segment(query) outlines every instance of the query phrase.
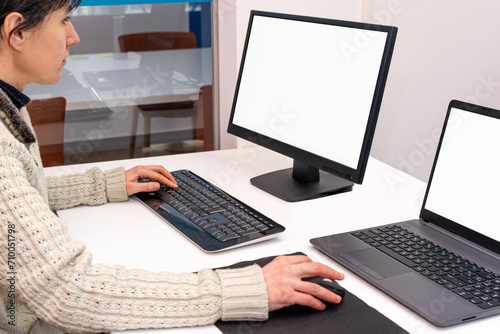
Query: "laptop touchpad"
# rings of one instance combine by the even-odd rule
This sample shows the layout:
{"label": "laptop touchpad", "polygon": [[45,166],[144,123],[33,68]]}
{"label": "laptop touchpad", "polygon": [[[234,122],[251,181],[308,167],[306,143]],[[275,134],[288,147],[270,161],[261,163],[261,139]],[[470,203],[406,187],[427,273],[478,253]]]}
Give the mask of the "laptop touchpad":
{"label": "laptop touchpad", "polygon": [[385,254],[375,249],[366,248],[360,250],[339,254],[341,257],[357,266],[360,269],[377,279],[380,279],[412,272],[412,270],[395,260],[389,257]]}

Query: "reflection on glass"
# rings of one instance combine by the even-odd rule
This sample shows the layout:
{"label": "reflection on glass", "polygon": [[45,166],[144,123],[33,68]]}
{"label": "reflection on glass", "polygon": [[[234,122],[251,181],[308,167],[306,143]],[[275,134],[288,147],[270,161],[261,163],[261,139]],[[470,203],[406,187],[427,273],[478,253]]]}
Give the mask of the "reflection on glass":
{"label": "reflection on glass", "polygon": [[212,110],[212,94],[213,70],[211,2],[79,7],[72,15],[72,21],[82,41],[70,49],[71,55],[68,59],[59,83],[51,86],[29,85],[25,93],[33,99],[43,99],[61,96],[66,99],[64,135],[64,163],[69,164],[154,155],[171,154],[213,149]]}
{"label": "reflection on glass", "polygon": [[151,13],[152,4],[139,4],[135,5],[128,5],[106,6],[82,6],[80,7],[72,13],[72,17],[83,16],[87,16],[108,15],[112,14],[116,15],[118,13],[130,15],[131,14],[136,14]]}

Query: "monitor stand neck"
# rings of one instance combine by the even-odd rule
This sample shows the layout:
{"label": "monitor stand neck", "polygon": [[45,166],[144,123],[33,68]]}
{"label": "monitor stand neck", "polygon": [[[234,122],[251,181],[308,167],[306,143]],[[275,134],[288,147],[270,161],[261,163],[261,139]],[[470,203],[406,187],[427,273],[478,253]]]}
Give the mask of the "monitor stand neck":
{"label": "monitor stand neck", "polygon": [[252,184],[282,199],[290,202],[294,202],[316,198],[346,192],[352,190],[353,182],[344,179],[332,174],[325,172],[296,160],[294,160],[293,168],[284,169],[254,177],[250,180]]}
{"label": "monitor stand neck", "polygon": [[298,181],[306,183],[318,182],[320,179],[319,173],[319,169],[306,164],[301,162],[297,160],[294,160],[293,165],[292,175],[295,180]]}

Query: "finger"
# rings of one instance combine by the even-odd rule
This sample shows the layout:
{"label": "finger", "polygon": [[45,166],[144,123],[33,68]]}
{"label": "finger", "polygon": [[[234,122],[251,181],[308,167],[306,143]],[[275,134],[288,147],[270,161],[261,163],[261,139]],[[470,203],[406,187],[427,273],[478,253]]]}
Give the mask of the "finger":
{"label": "finger", "polygon": [[152,166],[147,166],[148,168],[149,169],[159,174],[161,178],[167,179],[173,183],[177,184],[175,179],[173,176],[167,169],[160,165],[150,165]]}
{"label": "finger", "polygon": [[172,188],[177,188],[178,186],[176,181],[172,174],[166,169],[162,166],[145,166],[144,175],[140,175],[144,178],[149,178],[149,179],[157,181],[168,186]]}
{"label": "finger", "polygon": [[130,193],[133,194],[141,192],[152,192],[156,191],[160,188],[160,184],[157,182],[141,182],[139,183],[135,182],[129,185]]}
{"label": "finger", "polygon": [[312,296],[323,301],[337,304],[341,302],[341,297],[333,292],[315,283],[304,281],[302,281],[296,289],[301,292]]}
{"label": "finger", "polygon": [[326,307],[325,303],[323,303],[321,299],[316,298],[309,294],[296,292],[294,298],[295,296],[295,304],[296,304],[312,308],[320,311],[325,309]]}
{"label": "finger", "polygon": [[300,263],[296,265],[298,274],[302,277],[315,277],[317,276],[334,280],[342,280],[346,277],[344,274],[337,271],[328,266],[321,263],[315,262],[309,262],[307,263]]}
{"label": "finger", "polygon": [[292,265],[306,263],[312,262],[312,261],[308,256],[304,255],[287,255],[283,256],[279,256],[274,260],[279,261],[285,262],[288,264]]}

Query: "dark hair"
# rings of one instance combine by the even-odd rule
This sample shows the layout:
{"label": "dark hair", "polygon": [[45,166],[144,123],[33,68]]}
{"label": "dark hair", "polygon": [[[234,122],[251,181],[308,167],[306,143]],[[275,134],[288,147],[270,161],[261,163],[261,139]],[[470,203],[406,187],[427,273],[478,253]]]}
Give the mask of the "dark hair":
{"label": "dark hair", "polygon": [[6,18],[10,13],[16,12],[22,14],[25,20],[11,31],[10,35],[8,37],[9,41],[11,35],[16,32],[29,30],[35,28],[44,21],[47,16],[53,12],[65,7],[68,6],[69,11],[71,11],[79,6],[82,0],[3,0],[0,4],[0,26],[3,25]]}

